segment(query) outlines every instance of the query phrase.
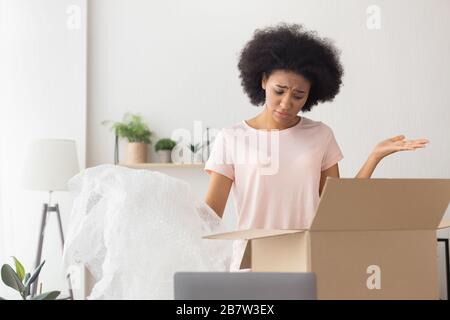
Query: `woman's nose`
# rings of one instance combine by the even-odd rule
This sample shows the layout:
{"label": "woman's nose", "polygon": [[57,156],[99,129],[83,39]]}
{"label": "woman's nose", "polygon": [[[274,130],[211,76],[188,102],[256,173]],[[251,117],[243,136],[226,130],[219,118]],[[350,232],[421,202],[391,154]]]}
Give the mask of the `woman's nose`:
{"label": "woman's nose", "polygon": [[291,105],[291,98],[289,93],[288,93],[284,95],[283,95],[282,99],[280,103],[281,106],[286,109],[289,109]]}

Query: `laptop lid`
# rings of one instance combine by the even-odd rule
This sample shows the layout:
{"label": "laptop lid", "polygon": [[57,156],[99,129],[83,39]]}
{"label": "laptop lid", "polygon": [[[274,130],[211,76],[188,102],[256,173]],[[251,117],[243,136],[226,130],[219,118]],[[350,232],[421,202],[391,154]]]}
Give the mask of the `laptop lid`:
{"label": "laptop lid", "polygon": [[174,274],[174,296],[175,300],[314,300],[317,298],[316,285],[316,278],[314,273],[278,272],[178,272]]}

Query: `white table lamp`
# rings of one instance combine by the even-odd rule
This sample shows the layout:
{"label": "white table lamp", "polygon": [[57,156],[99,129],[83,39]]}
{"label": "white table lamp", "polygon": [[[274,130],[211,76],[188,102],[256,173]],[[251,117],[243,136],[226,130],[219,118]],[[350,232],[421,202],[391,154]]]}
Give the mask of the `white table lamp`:
{"label": "white table lamp", "polygon": [[[79,172],[79,168],[76,148],[76,144],[74,140],[55,139],[43,139],[33,141],[30,145],[25,161],[23,179],[22,184],[25,189],[46,191],[49,192],[49,202],[43,205],[42,216],[36,260],[36,269],[41,262],[42,249],[47,218],[47,215],[52,212],[56,213],[62,245],[64,247],[64,238],[59,208],[58,204],[51,206],[51,196],[53,191],[68,191],[67,182],[75,175]],[[35,280],[32,290],[32,296],[35,296],[37,291],[38,279]],[[73,295],[70,280],[68,276],[70,298],[73,299]]]}

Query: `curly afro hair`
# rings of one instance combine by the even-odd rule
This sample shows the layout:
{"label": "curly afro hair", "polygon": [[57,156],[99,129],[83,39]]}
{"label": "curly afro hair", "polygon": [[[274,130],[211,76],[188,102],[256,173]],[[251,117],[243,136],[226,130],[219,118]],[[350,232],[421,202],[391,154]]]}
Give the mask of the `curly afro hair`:
{"label": "curly afro hair", "polygon": [[268,78],[272,72],[276,70],[292,71],[305,77],[311,84],[308,98],[302,110],[304,112],[310,111],[312,107],[320,102],[331,101],[338,93],[342,82],[343,70],[339,60],[339,52],[328,38],[320,39],[314,31],[305,31],[302,25],[282,23],[276,26],[254,31],[254,37],[246,44],[241,53],[238,65],[241,81],[244,91],[249,97],[254,106],[262,105],[265,101],[265,92],[260,85],[264,72]]}

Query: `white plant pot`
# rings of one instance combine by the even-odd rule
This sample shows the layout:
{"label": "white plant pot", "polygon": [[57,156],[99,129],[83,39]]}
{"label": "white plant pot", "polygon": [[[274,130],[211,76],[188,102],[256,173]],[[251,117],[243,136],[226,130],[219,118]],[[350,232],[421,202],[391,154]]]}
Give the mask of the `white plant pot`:
{"label": "white plant pot", "polygon": [[172,162],[171,155],[172,151],[170,150],[160,150],[157,152],[160,162],[163,163],[170,163]]}

